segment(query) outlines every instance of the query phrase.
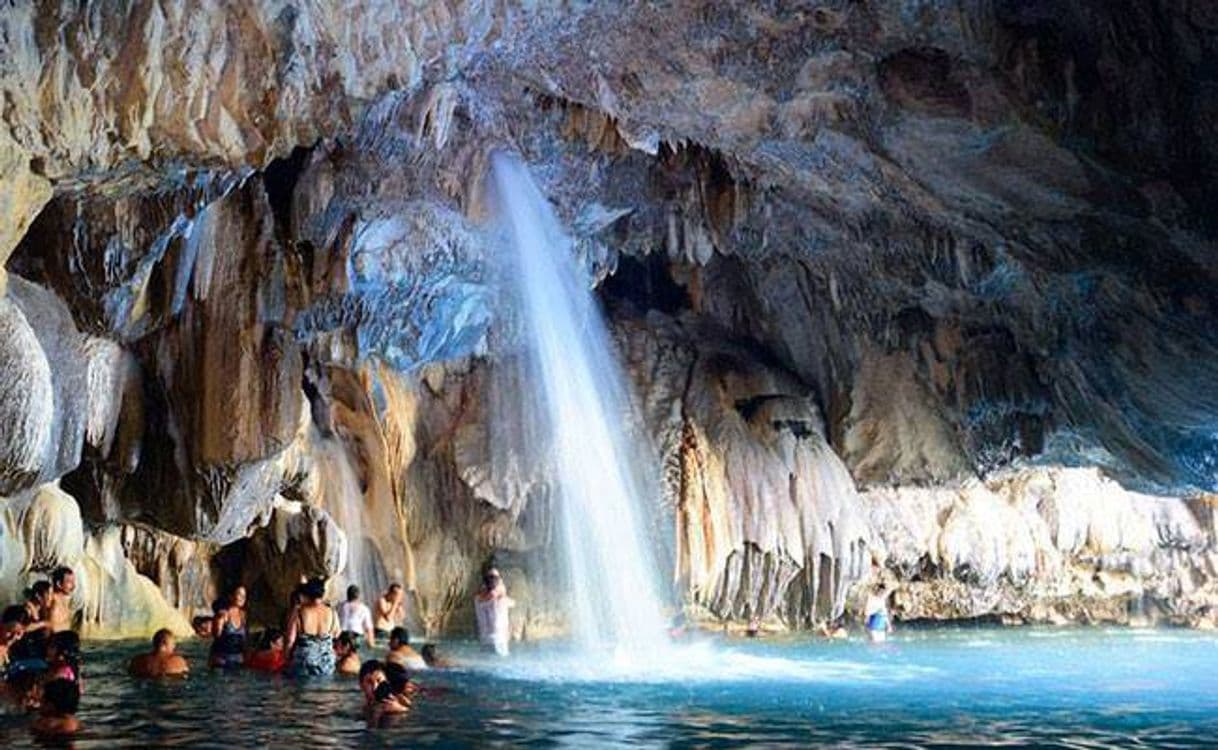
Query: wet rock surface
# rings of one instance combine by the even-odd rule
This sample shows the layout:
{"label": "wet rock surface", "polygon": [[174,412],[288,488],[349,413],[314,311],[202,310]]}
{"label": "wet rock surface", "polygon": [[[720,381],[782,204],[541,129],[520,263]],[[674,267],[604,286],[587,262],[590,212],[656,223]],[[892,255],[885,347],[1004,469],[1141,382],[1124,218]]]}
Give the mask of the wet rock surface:
{"label": "wet rock surface", "polygon": [[562,580],[549,563],[554,524],[542,464],[527,458],[528,425],[504,433],[501,384],[518,340],[496,290],[496,246],[483,181],[490,148],[519,150],[565,222],[608,310],[665,476],[653,521],[678,601],[706,619],[764,618],[803,628],[844,614],[872,579],[892,585],[896,614],[911,619],[1006,617],[1022,620],[1214,622],[1214,492],[1218,487],[1218,338],[1214,240],[1218,27],[1198,3],[633,3],[251,4],[220,11],[184,2],[21,3],[0,11],[5,53],[0,64],[0,258],[8,258],[0,316],[0,493],[5,494],[0,585],[13,589],[59,562],[81,567],[84,616],[96,633],[129,634],[207,606],[222,588],[244,581],[273,620],[301,574],[337,574],[356,547],[376,584],[399,579],[412,591],[412,624],[434,631],[469,627],[469,598],[481,567],[495,561],[515,583],[522,633],[562,630]]}

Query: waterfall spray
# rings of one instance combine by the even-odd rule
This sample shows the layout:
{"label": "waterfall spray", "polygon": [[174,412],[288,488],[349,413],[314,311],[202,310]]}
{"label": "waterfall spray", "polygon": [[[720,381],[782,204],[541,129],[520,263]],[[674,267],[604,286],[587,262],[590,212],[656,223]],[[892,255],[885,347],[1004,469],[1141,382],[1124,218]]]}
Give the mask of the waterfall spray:
{"label": "waterfall spray", "polygon": [[539,421],[543,445],[530,447],[543,451],[555,474],[548,480],[555,498],[572,595],[573,631],[582,646],[596,648],[630,646],[630,654],[653,654],[667,645],[658,567],[646,529],[647,510],[660,500],[656,455],[637,426],[641,424],[612,341],[586,275],[576,263],[571,241],[524,165],[510,155],[497,151],[491,158],[494,195],[507,246],[505,279],[522,326],[529,375],[522,386],[522,416]]}

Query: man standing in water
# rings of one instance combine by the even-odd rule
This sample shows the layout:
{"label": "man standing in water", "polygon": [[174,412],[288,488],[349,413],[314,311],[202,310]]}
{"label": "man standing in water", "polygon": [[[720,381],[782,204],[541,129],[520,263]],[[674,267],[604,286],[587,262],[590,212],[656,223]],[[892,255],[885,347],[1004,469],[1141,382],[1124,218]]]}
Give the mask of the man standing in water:
{"label": "man standing in water", "polygon": [[482,589],[476,594],[474,603],[478,635],[481,643],[501,656],[506,656],[509,652],[508,644],[510,639],[509,610],[516,605],[509,595],[497,569],[491,568],[484,574]]}
{"label": "man standing in water", "polygon": [[363,637],[368,646],[374,645],[374,633],[372,615],[367,605],[360,601],[360,588],[354,584],[347,587],[347,600],[337,608],[341,632],[351,632]]}
{"label": "man standing in water", "polygon": [[71,598],[76,586],[75,574],[69,567],[58,567],[51,573],[51,580],[53,588],[50,602],[43,617],[49,622],[51,633],[73,630],[73,610],[71,604]]}
{"label": "man standing in water", "polygon": [[388,639],[390,632],[404,620],[405,614],[404,593],[401,585],[397,583],[392,583],[384,595],[378,598],[375,604],[375,615],[374,626],[376,639]]}

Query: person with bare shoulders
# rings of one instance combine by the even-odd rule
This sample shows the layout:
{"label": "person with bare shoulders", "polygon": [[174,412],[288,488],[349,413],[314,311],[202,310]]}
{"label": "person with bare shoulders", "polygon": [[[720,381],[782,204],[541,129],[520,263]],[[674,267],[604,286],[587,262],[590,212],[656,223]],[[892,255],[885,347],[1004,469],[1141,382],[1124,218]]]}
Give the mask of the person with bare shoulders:
{"label": "person with bare shoulders", "polygon": [[376,639],[388,639],[390,632],[404,620],[405,614],[405,597],[402,585],[393,582],[388,588],[385,594],[379,597],[375,602],[374,633]]}
{"label": "person with bare shoulders", "polygon": [[169,629],[161,629],[153,636],[151,652],[133,657],[128,670],[133,676],[147,678],[174,677],[188,675],[189,669],[186,660],[176,652],[176,638]]}
{"label": "person with bare shoulders", "polygon": [[73,630],[74,611],[72,607],[71,598],[76,586],[76,578],[74,573],[69,567],[58,567],[51,574],[52,591],[48,609],[45,613],[45,618],[50,624],[51,633]]}
{"label": "person with bare shoulders", "polygon": [[386,662],[396,664],[411,670],[422,670],[428,668],[422,656],[410,646],[409,632],[403,627],[395,627],[389,635],[389,647],[385,658]]}
{"label": "person with bare shoulders", "polygon": [[245,610],[247,596],[245,586],[238,585],[228,595],[212,621],[212,646],[210,650],[209,661],[212,668],[233,668],[243,665],[248,629]]}
{"label": "person with bare shoulders", "polygon": [[75,715],[79,707],[80,689],[79,684],[69,679],[55,678],[43,685],[39,716],[30,727],[34,734],[45,738],[62,737],[79,732],[80,724]]}
{"label": "person with bare shoulders", "polygon": [[325,592],[325,581],[315,578],[304,584],[301,591],[302,601],[289,625],[287,635],[287,647],[291,655],[289,661],[289,672],[296,676],[320,676],[331,675],[335,672],[336,659],[332,640],[338,632],[338,621],[334,611],[324,600]]}
{"label": "person with bare shoulders", "polygon": [[358,649],[359,637],[357,633],[350,631],[342,631],[334,641],[334,648],[336,660],[336,672],[341,675],[354,675],[358,674],[361,666],[360,657]]}
{"label": "person with bare shoulders", "polygon": [[384,680],[378,684],[374,691],[374,700],[369,709],[369,725],[375,727],[379,727],[386,718],[409,712],[412,704],[411,694],[412,688],[407,670],[397,664],[388,664],[383,667]]}

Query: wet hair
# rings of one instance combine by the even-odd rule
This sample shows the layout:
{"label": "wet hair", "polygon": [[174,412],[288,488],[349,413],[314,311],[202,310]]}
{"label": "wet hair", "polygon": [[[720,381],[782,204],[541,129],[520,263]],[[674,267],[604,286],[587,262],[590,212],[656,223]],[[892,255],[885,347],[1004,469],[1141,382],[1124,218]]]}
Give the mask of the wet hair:
{"label": "wet hair", "polygon": [[380,661],[373,658],[362,663],[359,672],[359,678],[361,681],[369,675],[376,671],[383,671],[385,665]]}
{"label": "wet hair", "polygon": [[406,669],[397,664],[389,663],[382,666],[387,680],[376,687],[374,694],[376,700],[383,701],[405,692],[409,683],[409,675]]}
{"label": "wet hair", "polygon": [[258,640],[258,650],[270,650],[274,641],[284,637],[284,633],[280,630],[275,628],[268,628],[262,632]]}
{"label": "wet hair", "polygon": [[398,626],[392,629],[389,636],[389,640],[392,641],[396,640],[400,644],[405,645],[409,645],[409,634],[406,628]]}
{"label": "wet hair", "polygon": [[54,648],[59,655],[79,677],[80,657],[80,647],[81,643],[79,635],[75,631],[68,630],[56,632],[50,637],[49,648]]}
{"label": "wet hair", "polygon": [[35,602],[47,594],[52,590],[52,585],[50,581],[40,580],[25,591],[26,601]]}
{"label": "wet hair", "polygon": [[169,628],[162,628],[155,633],[152,639],[152,645],[154,650],[159,650],[164,647],[168,639],[174,635]]}
{"label": "wet hair", "polygon": [[501,576],[496,568],[489,568],[483,575],[483,584],[486,589],[493,589],[495,586],[497,581],[501,580]]}
{"label": "wet hair", "polygon": [[347,647],[354,653],[358,653],[358,635],[351,631],[343,631],[336,639],[337,644]]}
{"label": "wet hair", "polygon": [[79,708],[80,690],[78,683],[67,679],[58,678],[50,681],[44,686],[42,700],[44,706],[49,705],[58,713],[64,715],[74,715]]}
{"label": "wet hair", "polygon": [[301,593],[306,599],[319,600],[325,596],[325,583],[324,579],[318,578],[310,578],[301,588]]}
{"label": "wet hair", "polygon": [[400,591],[402,588],[401,584],[395,582],[390,584],[387,590],[388,593],[392,593],[396,591]]}
{"label": "wet hair", "polygon": [[423,660],[429,667],[435,664],[437,660],[437,648],[435,644],[428,643],[422,646],[420,653]]}
{"label": "wet hair", "polygon": [[7,625],[12,625],[17,624],[26,625],[30,624],[30,617],[28,612],[24,606],[20,605],[12,605],[5,608],[0,619],[0,623]]}
{"label": "wet hair", "polygon": [[74,571],[70,568],[65,566],[61,566],[54,569],[51,574],[51,581],[55,586],[59,586],[65,580],[68,575],[72,575]]}
{"label": "wet hair", "polygon": [[356,585],[350,585],[347,589],[346,596],[348,601],[356,601],[360,596],[360,588]]}
{"label": "wet hair", "polygon": [[236,595],[238,590],[244,588],[243,584],[238,584],[232,588],[223,599],[223,601],[225,608],[236,606]]}

